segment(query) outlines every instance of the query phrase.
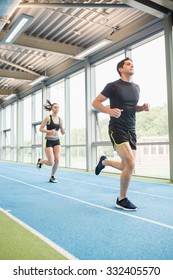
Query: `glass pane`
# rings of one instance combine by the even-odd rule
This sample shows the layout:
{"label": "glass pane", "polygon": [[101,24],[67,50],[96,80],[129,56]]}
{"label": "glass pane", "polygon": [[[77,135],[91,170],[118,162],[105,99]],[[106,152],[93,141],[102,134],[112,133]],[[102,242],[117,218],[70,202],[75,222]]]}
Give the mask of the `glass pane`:
{"label": "glass pane", "polygon": [[169,162],[169,145],[165,143],[164,145],[148,145],[138,145],[138,148],[136,158],[135,174],[138,175],[151,177],[168,178],[169,178],[169,168],[168,170]]}
{"label": "glass pane", "polygon": [[10,160],[11,158],[10,153],[11,151],[9,147],[5,148],[5,160]]}
{"label": "glass pane", "polygon": [[[117,63],[123,59],[124,58],[124,54],[118,56],[100,64],[95,66],[95,75],[96,81],[95,79],[96,91],[96,95],[98,95],[103,90],[107,83],[113,82],[114,81],[120,78],[120,77],[116,69]],[[96,130],[97,136],[95,137],[97,137],[96,141],[109,141],[108,131],[109,117],[107,114],[102,113],[98,113],[97,115],[98,121],[97,126],[96,124],[97,132]],[[109,106],[109,100],[104,101],[104,105]],[[112,148],[112,152],[113,154],[113,150]]]}
{"label": "glass pane", "polygon": [[39,130],[40,126],[41,125],[36,125],[35,127],[34,125],[35,133],[35,141],[36,143],[34,144],[38,144],[42,145],[42,135]]}
{"label": "glass pane", "polygon": [[17,159],[17,148],[13,148],[12,151],[12,156],[11,160],[16,161]]}
{"label": "glass pane", "polygon": [[36,93],[35,96],[35,109],[36,107],[35,114],[35,121],[41,121],[42,119],[42,108],[43,110],[42,105],[42,92],[40,91]]}
{"label": "glass pane", "polygon": [[28,97],[23,100],[23,111],[24,113],[23,124],[24,146],[32,145],[31,144],[31,97]]}
{"label": "glass pane", "polygon": [[[142,45],[132,50],[132,57],[134,64],[134,68],[135,72],[133,80],[140,86],[140,102],[150,102],[151,108],[159,106],[164,106],[167,102],[167,96],[166,73],[165,50],[164,36],[163,36]],[[153,56],[149,56],[150,53]],[[147,55],[149,57],[146,59]],[[154,70],[154,75],[152,74]]]}
{"label": "glass pane", "polygon": [[70,77],[70,143],[76,145],[81,144],[85,144],[86,142],[86,121],[85,110],[85,85],[84,72],[81,73],[72,77]]}
{"label": "glass pane", "polygon": [[59,113],[60,117],[62,117],[64,121],[65,115],[65,110],[64,106],[65,108],[64,101],[64,80],[63,80],[59,82],[50,86],[49,89],[50,95],[50,99],[51,103],[58,103],[60,107],[60,109]]}
{"label": "glass pane", "polygon": [[98,113],[97,116],[98,120],[97,125],[97,132],[96,130],[97,135],[96,138],[97,136],[97,141],[110,141],[110,140],[108,133],[108,129],[109,117],[107,114],[102,113]]}
{"label": "glass pane", "polygon": [[5,110],[6,119],[5,128],[7,129],[11,128],[11,106],[10,105],[6,107]]}
{"label": "glass pane", "polygon": [[86,148],[84,147],[71,147],[71,163],[70,167],[75,168],[86,169]]}
{"label": "glass pane", "polygon": [[[49,87],[50,99],[51,103],[58,103],[60,107],[59,114],[60,118],[63,120],[63,124],[65,124],[65,104],[64,87],[64,80],[63,80],[59,82],[54,84]],[[61,136],[61,144],[64,144],[65,142],[65,136]]]}
{"label": "glass pane", "polygon": [[[110,146],[101,146],[97,147],[97,159],[99,159],[101,155],[105,154],[109,159],[117,161],[120,161],[120,158],[114,150],[113,152],[113,148],[111,144]],[[103,172],[119,173],[122,173],[117,169],[115,169],[111,167],[107,166],[103,169],[102,173]]]}
{"label": "glass pane", "polygon": [[13,137],[12,141],[12,143],[13,141],[12,146],[15,147],[17,143],[16,142],[17,135],[16,134],[17,129],[16,116],[16,109],[17,107],[15,102],[13,105],[13,115],[12,120],[13,118],[14,126],[13,125],[14,129],[12,132]]}
{"label": "glass pane", "polygon": [[32,151],[31,148],[24,148],[23,150],[22,148],[23,154],[23,162],[30,163],[31,163],[31,155]]}
{"label": "glass pane", "polygon": [[11,146],[11,131],[6,131],[5,134],[5,146]]}
{"label": "glass pane", "polygon": [[[33,149],[32,147],[32,152],[34,152],[34,149],[35,149],[35,158],[37,159],[42,157],[42,148],[41,147],[39,148],[40,147],[36,147],[34,148]],[[35,163],[35,162],[34,161],[34,163]]]}
{"label": "glass pane", "polygon": [[65,167],[65,151],[66,151],[65,147],[62,147],[61,145],[61,150],[60,161],[60,165],[61,167]]}
{"label": "glass pane", "polygon": [[120,78],[120,77],[116,69],[117,63],[123,59],[124,59],[125,55],[123,54],[120,55],[115,57],[106,61],[107,62],[100,63],[100,64],[95,66],[95,70],[96,86],[96,95],[100,93],[106,85],[106,84],[114,81]]}
{"label": "glass pane", "polygon": [[[139,104],[150,103],[151,108],[149,112],[145,112],[137,113],[137,126],[138,144],[136,168],[135,173],[139,175],[162,177],[169,178],[169,154],[168,150],[169,146],[168,131],[168,123],[167,100],[167,95],[166,72],[164,37],[162,36],[143,45],[132,50],[132,56],[135,71],[134,80],[140,87],[140,99]],[[152,54],[152,56],[148,56],[146,60],[146,54]],[[162,141],[166,144],[161,145]],[[146,146],[147,143],[151,143]]]}

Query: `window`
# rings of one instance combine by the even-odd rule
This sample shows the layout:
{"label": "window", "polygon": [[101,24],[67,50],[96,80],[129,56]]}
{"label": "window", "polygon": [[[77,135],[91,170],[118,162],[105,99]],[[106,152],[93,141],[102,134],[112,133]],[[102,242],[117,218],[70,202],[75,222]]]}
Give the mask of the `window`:
{"label": "window", "polygon": [[31,96],[28,97],[23,100],[23,113],[24,111],[23,117],[24,115],[23,120],[23,138],[24,142],[23,145],[26,146],[31,146]]}
{"label": "window", "polygon": [[[168,129],[167,97],[166,76],[165,49],[164,36],[154,39],[146,43],[141,42],[141,45],[137,47],[132,45],[130,55],[134,63],[135,74],[132,80],[140,86],[140,97],[139,104],[150,103],[151,107],[150,112],[145,112],[137,113],[137,124],[138,148],[137,152],[135,174],[137,175],[169,178],[169,152]],[[124,54],[95,66],[95,80],[96,95],[99,94],[107,83],[119,79],[119,76],[116,70],[116,64],[126,56]],[[109,121],[109,116],[102,113],[95,113],[96,125],[96,134],[95,138],[97,149],[97,157],[104,153],[110,155],[110,148],[108,145],[109,138],[107,132],[107,125]],[[159,149],[159,145],[163,142],[164,149]],[[108,101],[106,101],[105,105],[109,106]],[[165,167],[163,171],[163,162]],[[114,158],[117,156],[114,153]],[[112,151],[112,157],[113,155],[113,149]]]}
{"label": "window", "polygon": [[5,108],[5,127],[6,129],[9,128],[7,129],[11,128],[11,106],[9,106]]}
{"label": "window", "polygon": [[35,121],[34,119],[35,123],[37,121],[41,121],[42,119],[42,95],[41,91],[40,91],[36,93],[34,97],[35,97],[34,101],[35,103],[35,107],[34,105],[35,109],[35,113],[34,111],[35,115]]}
{"label": "window", "polygon": [[100,93],[106,85],[106,84],[114,81],[120,78],[120,77],[116,69],[117,63],[123,59],[124,59],[125,56],[124,53],[120,55],[119,55],[104,62],[100,62],[99,64],[95,65],[95,69],[96,87],[96,95]]}
{"label": "window", "polygon": [[10,151],[11,143],[11,106],[9,106],[2,110],[3,114],[3,135],[2,133],[3,139],[2,143],[3,149],[3,154],[2,158],[6,160],[10,160],[10,155],[11,149]]}
{"label": "window", "polygon": [[12,147],[16,147],[17,141],[16,143],[17,137],[17,127],[16,114],[17,106],[15,102],[12,106],[12,121],[13,119],[11,130],[12,128],[12,136],[13,134],[12,141]]}
{"label": "window", "polygon": [[85,103],[86,105],[85,98],[85,79],[84,72],[80,73],[76,74],[78,75],[72,76],[70,78],[70,141],[71,148],[71,162],[70,166],[76,168],[86,168],[86,124]]}
{"label": "window", "polygon": [[[47,99],[50,99],[51,103],[58,103],[60,108],[58,115],[59,115],[63,122],[64,128],[65,126],[65,112],[66,114],[65,107],[65,99],[64,80],[62,80],[56,83],[51,85],[48,89],[48,94],[49,98]],[[61,153],[60,166],[61,166],[65,167],[66,151],[65,146],[64,148],[66,136],[64,135],[62,136],[60,136],[61,148]]]}
{"label": "window", "polygon": [[[167,102],[166,72],[165,57],[165,52],[164,37],[162,36],[138,47],[132,50],[132,56],[135,71],[134,80],[140,87],[140,105],[146,102],[150,103],[151,108],[149,112],[145,112],[137,113],[137,127],[138,143],[142,144],[145,138],[145,144],[152,142],[152,145],[145,146],[145,152],[142,154],[138,148],[135,174],[140,175],[153,176],[167,178],[169,177],[169,153],[165,152],[167,151],[166,147],[169,147],[168,138],[168,125]],[[164,142],[164,149],[160,146],[159,142]],[[149,153],[145,153],[147,149]]]}
{"label": "window", "polygon": [[[64,85],[64,80],[62,80],[57,83],[54,84],[49,87],[49,98],[51,103],[58,103],[59,105],[59,114],[58,112],[59,117],[63,120],[63,124],[65,125],[65,102]],[[65,141],[65,137],[63,135],[61,138],[61,145],[64,145]]]}
{"label": "window", "polygon": [[[113,82],[114,81],[120,78],[120,77],[116,69],[117,63],[123,59],[124,57],[124,53],[119,55],[115,57],[101,63],[95,65],[95,94],[98,95],[103,90],[107,83]],[[96,125],[96,137],[95,141],[100,143],[99,145],[97,142],[97,157],[105,153],[108,157],[117,158],[117,156],[114,152],[112,147],[108,133],[109,115],[99,112],[99,113],[94,110]],[[104,103],[105,106],[109,106],[109,100],[107,99]],[[106,145],[102,145],[103,140],[108,142],[108,144]],[[104,171],[106,171],[110,170],[110,168],[106,167]],[[115,170],[111,169],[112,173]]]}

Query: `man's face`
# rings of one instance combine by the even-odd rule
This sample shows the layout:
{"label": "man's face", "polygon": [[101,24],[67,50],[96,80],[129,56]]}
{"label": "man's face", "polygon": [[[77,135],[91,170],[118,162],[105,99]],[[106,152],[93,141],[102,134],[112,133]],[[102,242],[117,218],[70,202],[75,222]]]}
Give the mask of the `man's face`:
{"label": "man's face", "polygon": [[126,60],[122,68],[120,68],[120,72],[125,74],[132,75],[134,74],[134,69],[133,62],[130,60]]}

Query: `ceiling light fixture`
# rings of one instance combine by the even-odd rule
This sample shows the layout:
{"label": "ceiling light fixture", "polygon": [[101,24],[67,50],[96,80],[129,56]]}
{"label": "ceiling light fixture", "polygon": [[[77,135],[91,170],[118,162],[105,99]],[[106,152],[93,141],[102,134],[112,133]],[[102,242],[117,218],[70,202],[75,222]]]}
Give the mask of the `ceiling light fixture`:
{"label": "ceiling light fixture", "polygon": [[107,39],[105,39],[93,45],[80,53],[74,56],[75,59],[83,59],[90,54],[93,53],[98,50],[111,43],[112,43],[112,41]]}
{"label": "ceiling light fixture", "polygon": [[33,18],[34,17],[25,14],[21,14],[20,16],[10,30],[3,39],[2,42],[9,43],[13,43],[22,32],[24,32],[31,22]]}
{"label": "ceiling light fixture", "polygon": [[35,79],[35,80],[28,84],[31,86],[33,86],[40,83],[48,77],[46,76],[41,76]]}

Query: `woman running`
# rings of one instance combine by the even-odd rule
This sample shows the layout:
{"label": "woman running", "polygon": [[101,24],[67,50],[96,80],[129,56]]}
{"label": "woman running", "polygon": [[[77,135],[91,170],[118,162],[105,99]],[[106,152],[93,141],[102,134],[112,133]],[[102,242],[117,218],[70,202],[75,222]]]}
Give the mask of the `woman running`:
{"label": "woman running", "polygon": [[50,111],[52,112],[50,115],[46,116],[40,126],[40,132],[45,133],[46,144],[45,151],[47,158],[48,159],[41,159],[39,158],[37,162],[37,168],[41,168],[43,164],[50,166],[52,166],[51,177],[49,181],[49,182],[53,183],[57,183],[57,181],[55,178],[55,174],[57,170],[59,164],[60,156],[60,146],[59,131],[58,133],[59,129],[62,135],[66,134],[65,133],[65,129],[63,128],[63,124],[62,120],[58,115],[59,109],[59,105],[56,103],[51,104],[51,103],[48,99],[46,105],[44,105],[44,107],[46,111]]}

